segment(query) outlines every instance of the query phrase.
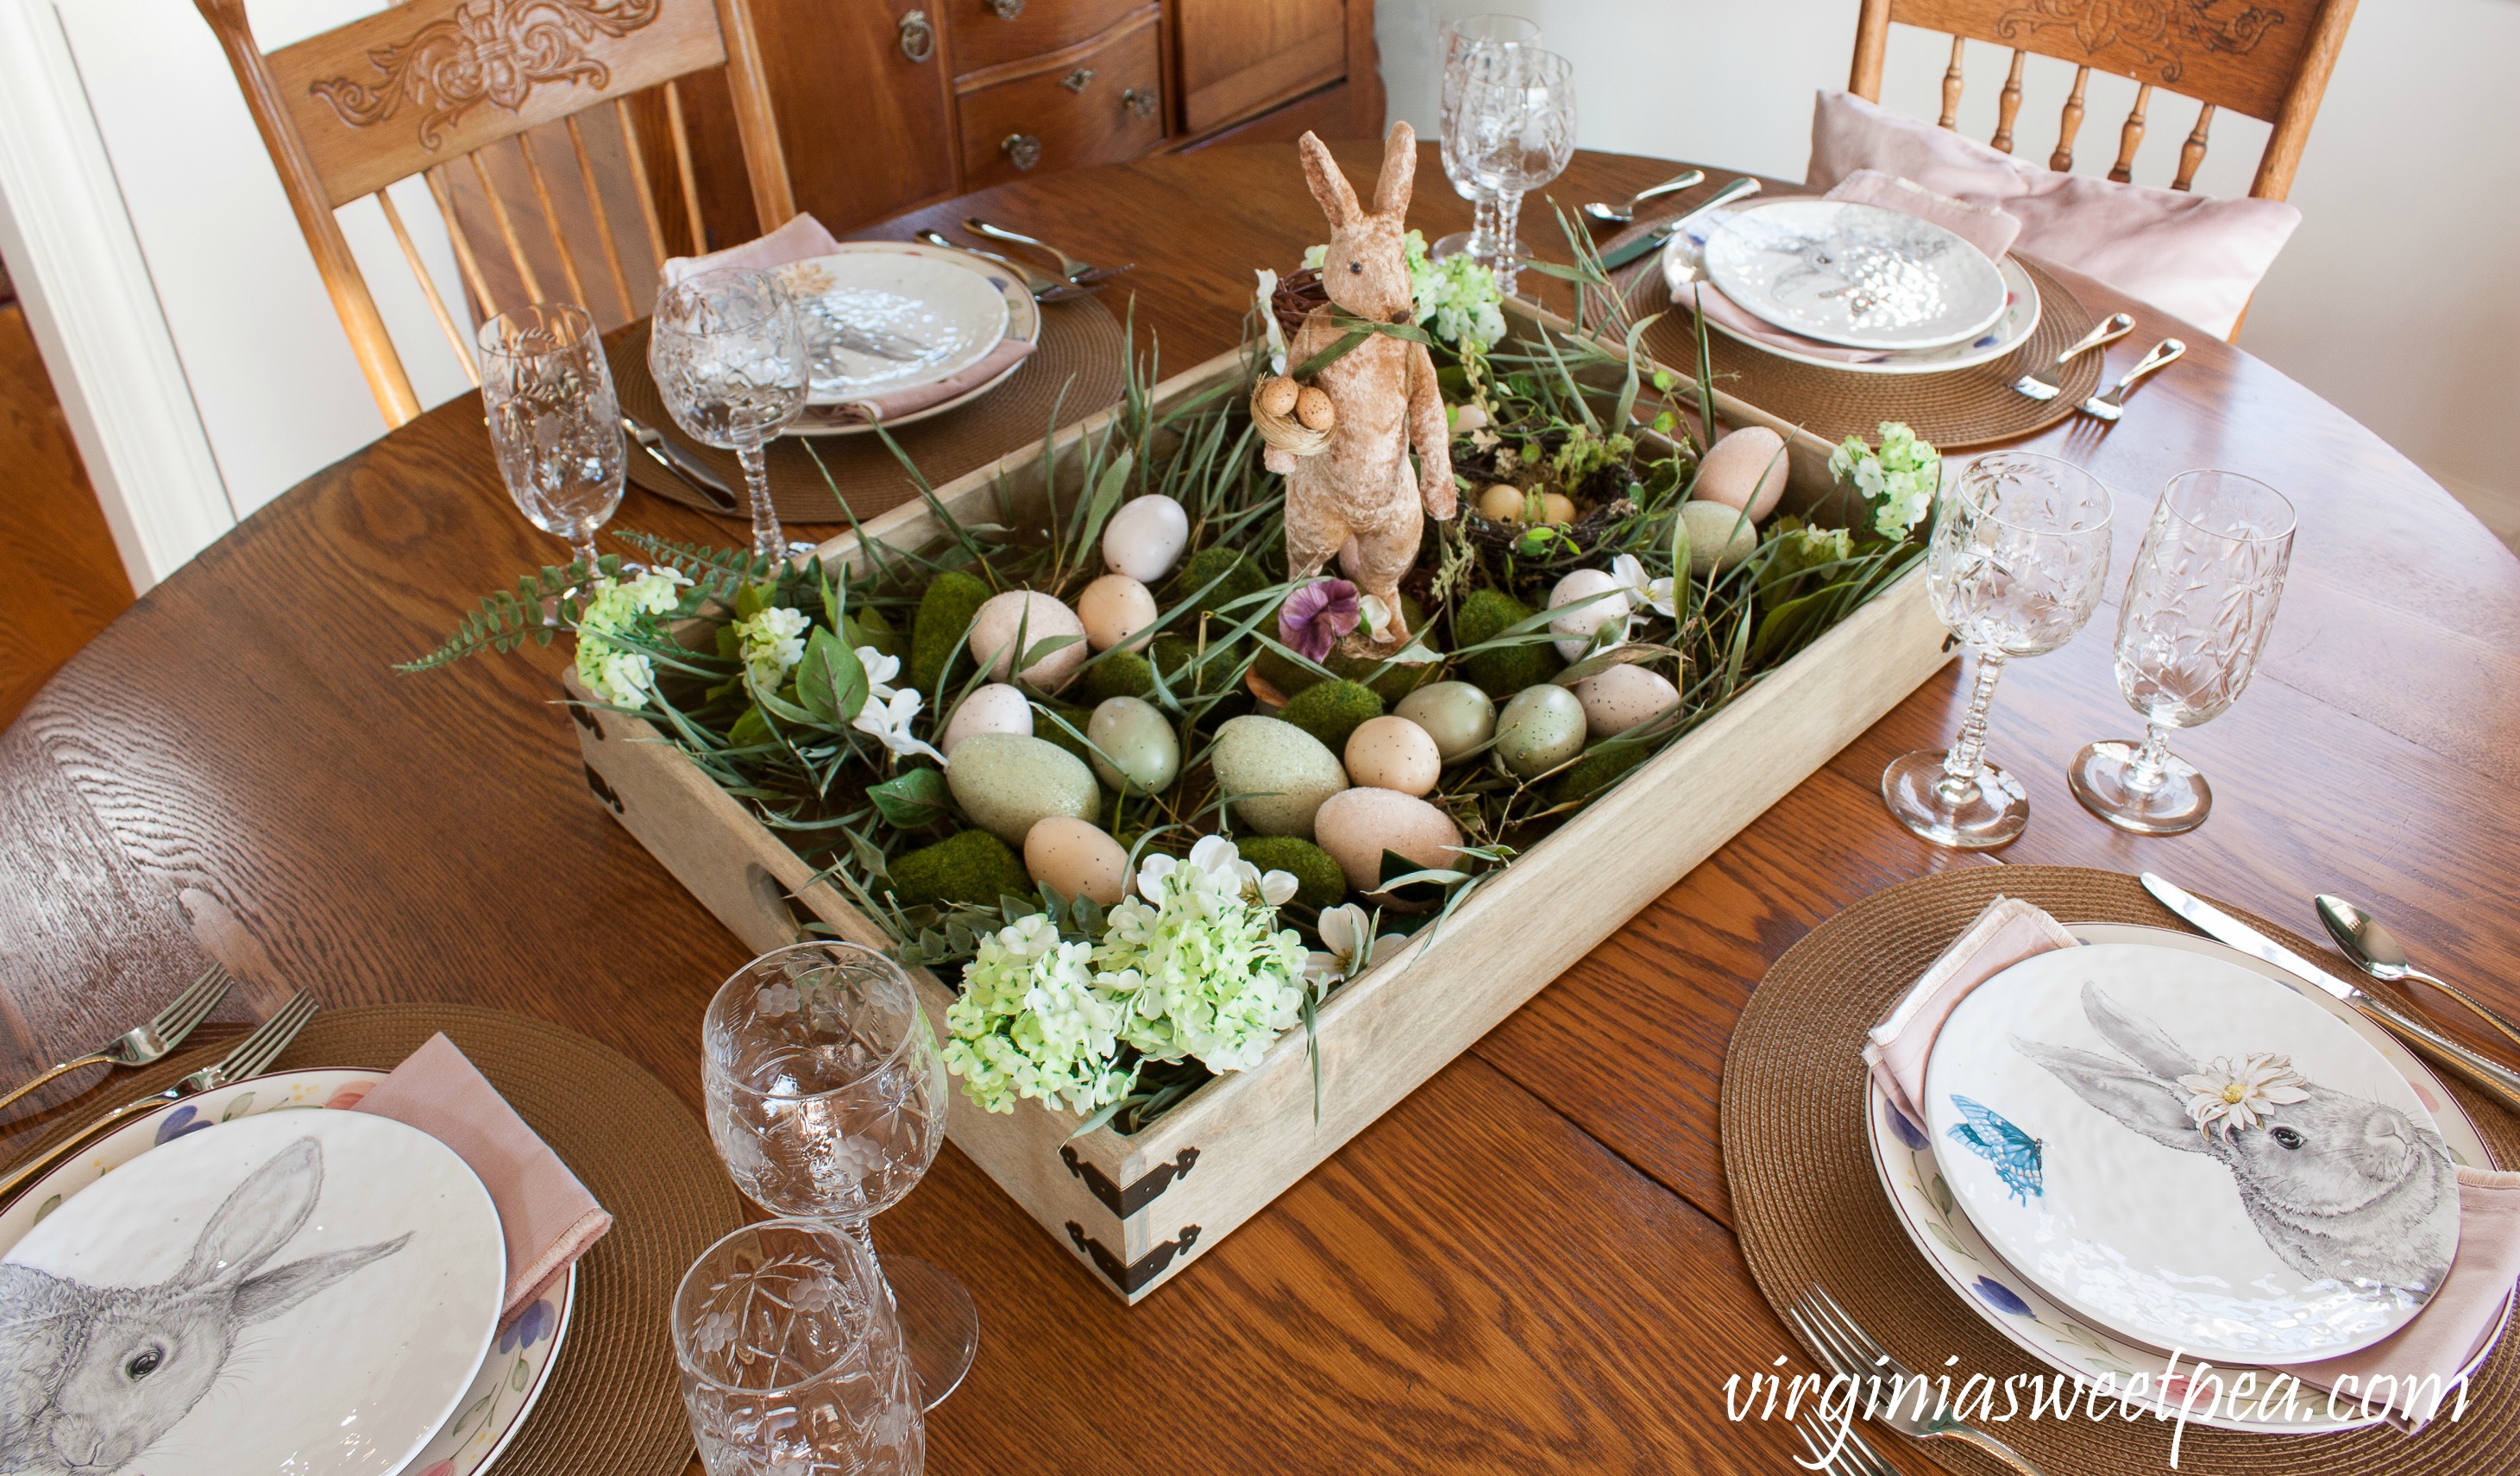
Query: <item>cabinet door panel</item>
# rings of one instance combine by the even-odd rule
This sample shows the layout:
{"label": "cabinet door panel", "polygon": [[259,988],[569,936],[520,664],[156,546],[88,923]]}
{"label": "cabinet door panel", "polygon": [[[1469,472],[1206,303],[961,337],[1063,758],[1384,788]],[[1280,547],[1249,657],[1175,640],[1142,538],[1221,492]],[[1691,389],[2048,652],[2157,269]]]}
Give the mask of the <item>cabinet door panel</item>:
{"label": "cabinet door panel", "polygon": [[1181,83],[1185,131],[1196,133],[1226,125],[1344,76],[1348,66],[1347,9],[1345,0],[1175,0],[1181,38]]}
{"label": "cabinet door panel", "polygon": [[1150,11],[1147,19],[1085,52],[1064,54],[1049,68],[972,90],[960,98],[965,191],[975,190],[1032,174],[1130,158],[1160,146],[1166,133],[1161,96],[1160,25]]}
{"label": "cabinet door panel", "polygon": [[[748,0],[797,204],[838,235],[960,190],[953,147],[951,87],[938,0]],[[910,27],[907,51],[903,22],[915,11],[924,19]],[[908,54],[923,49],[924,61]]]}

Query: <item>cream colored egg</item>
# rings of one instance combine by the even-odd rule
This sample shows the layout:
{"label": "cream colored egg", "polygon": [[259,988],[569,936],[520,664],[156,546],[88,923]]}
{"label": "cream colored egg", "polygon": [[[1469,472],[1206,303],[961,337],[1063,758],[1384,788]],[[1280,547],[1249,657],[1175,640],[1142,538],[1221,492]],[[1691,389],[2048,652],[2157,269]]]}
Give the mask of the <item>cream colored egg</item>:
{"label": "cream colored egg", "polygon": [[1182,556],[1189,538],[1189,517],[1179,502],[1160,493],[1137,497],[1122,504],[1107,522],[1101,547],[1107,568],[1150,587],[1171,571]]}
{"label": "cream colored egg", "polygon": [[1521,488],[1506,483],[1495,483],[1483,488],[1478,496],[1477,509],[1482,517],[1494,522],[1519,522],[1523,516],[1526,501],[1525,493]]}
{"label": "cream colored egg", "polygon": [[1450,764],[1489,740],[1495,730],[1497,705],[1484,691],[1465,681],[1447,681],[1417,688],[1401,699],[1394,713],[1417,724],[1436,742],[1442,761]]}
{"label": "cream colored egg", "polygon": [[1128,642],[1153,626],[1159,613],[1156,600],[1144,584],[1125,574],[1112,573],[1102,576],[1088,585],[1078,598],[1077,609],[1093,650],[1102,651]]}
{"label": "cream colored egg", "polygon": [[1027,872],[1034,881],[1049,886],[1063,897],[1087,896],[1105,907],[1117,904],[1126,892],[1127,853],[1114,838],[1088,822],[1064,816],[1049,816],[1034,823],[1024,839],[1023,858]]}
{"label": "cream colored egg", "polygon": [[1442,756],[1434,738],[1415,722],[1395,714],[1370,718],[1353,732],[1344,750],[1344,763],[1352,783],[1421,796],[1434,787],[1442,768]]}
{"label": "cream colored egg", "polygon": [[947,723],[941,742],[942,750],[950,757],[956,746],[968,737],[983,733],[1012,734],[1028,737],[1033,735],[1033,712],[1029,701],[1016,687],[1001,683],[982,686],[964,698]]}
{"label": "cream colored egg", "polygon": [[1063,686],[1092,653],[1083,623],[1075,612],[1048,594],[1019,590],[1003,593],[986,601],[972,618],[968,645],[973,659],[987,668],[992,681],[1005,682],[1019,653],[1015,648],[1020,637],[1024,653],[1036,649],[1044,642],[1062,637],[1078,638],[1039,658],[1020,673],[1021,680],[1047,692]]}
{"label": "cream colored egg", "polygon": [[1782,436],[1766,426],[1745,426],[1722,436],[1701,460],[1691,498],[1749,511],[1752,522],[1763,521],[1774,512],[1785,489],[1788,470]]}
{"label": "cream colored egg", "polygon": [[1550,605],[1552,609],[1571,604],[1576,606],[1552,619],[1551,627],[1560,658],[1572,663],[1593,648],[1596,633],[1607,624],[1614,639],[1622,627],[1620,623],[1629,611],[1628,600],[1617,581],[1607,572],[1598,569],[1578,569],[1564,576],[1551,593]]}
{"label": "cream colored egg", "polygon": [[1598,741],[1680,706],[1678,689],[1665,678],[1637,664],[1615,665],[1575,686],[1573,692],[1582,704],[1590,737]]}
{"label": "cream colored egg", "polygon": [[1320,806],[1313,825],[1319,844],[1338,862],[1353,888],[1370,893],[1380,886],[1382,852],[1390,851],[1426,870],[1457,866],[1462,837],[1458,827],[1445,812],[1425,800],[1389,789],[1362,785],[1333,794]]}
{"label": "cream colored egg", "polygon": [[1542,495],[1540,519],[1544,524],[1560,525],[1572,524],[1578,517],[1578,508],[1571,499],[1560,493],[1549,492]]}
{"label": "cream colored egg", "polygon": [[1737,509],[1726,504],[1693,500],[1682,506],[1682,518],[1690,543],[1690,572],[1698,578],[1722,568],[1729,569],[1750,556],[1757,549],[1758,537],[1750,521],[1742,516]]}

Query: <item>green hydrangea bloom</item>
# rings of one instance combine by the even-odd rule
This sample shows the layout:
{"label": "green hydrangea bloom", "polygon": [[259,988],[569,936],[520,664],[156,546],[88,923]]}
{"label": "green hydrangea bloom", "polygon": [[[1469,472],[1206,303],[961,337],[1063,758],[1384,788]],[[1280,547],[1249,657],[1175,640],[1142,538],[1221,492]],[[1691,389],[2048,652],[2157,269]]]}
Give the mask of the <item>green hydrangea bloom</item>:
{"label": "green hydrangea bloom", "polygon": [[1103,942],[1095,952],[1099,982],[1112,997],[1127,1001],[1120,1038],[1148,1058],[1166,1062],[1194,1056],[1216,1073],[1249,1068],[1300,1015],[1306,952],[1297,932],[1272,929],[1276,909],[1252,894],[1228,843],[1216,859],[1197,854],[1190,864],[1156,866],[1152,857],[1138,878],[1139,895],[1126,898],[1110,910]]}
{"label": "green hydrangea bloom", "polygon": [[659,566],[626,584],[599,576],[577,620],[576,674],[601,700],[624,707],[643,707],[653,689],[654,679],[651,658],[610,639],[633,633],[655,634],[654,618],[673,613],[680,607],[683,588],[694,582],[678,569]]}
{"label": "green hydrangea bloom", "polygon": [[1929,514],[1940,481],[1941,462],[1936,447],[1918,438],[1905,423],[1883,422],[1878,425],[1882,443],[1876,452],[1859,436],[1849,436],[1831,455],[1828,468],[1840,482],[1850,481],[1875,512],[1874,531],[1882,538],[1901,540]]}
{"label": "green hydrangea bloom", "polygon": [[949,1035],[942,1053],[948,1068],[964,1080],[968,1096],[990,1112],[1012,1113],[1017,1097],[1032,1097],[1082,1115],[1120,1099],[1134,1083],[1135,1073],[1114,1067],[1123,1006],[1093,967],[1095,949],[1085,942],[1062,942],[1048,917],[1035,914],[979,940],[974,961],[966,968],[963,992],[945,1013]]}

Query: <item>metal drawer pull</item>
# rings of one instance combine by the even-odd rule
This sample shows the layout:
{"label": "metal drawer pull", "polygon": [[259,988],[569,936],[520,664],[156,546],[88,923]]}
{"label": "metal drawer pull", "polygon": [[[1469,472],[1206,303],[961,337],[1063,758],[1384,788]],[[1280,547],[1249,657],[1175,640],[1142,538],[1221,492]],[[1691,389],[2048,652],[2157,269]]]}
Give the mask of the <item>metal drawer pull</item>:
{"label": "metal drawer pull", "polygon": [[1093,68],[1079,68],[1061,79],[1060,84],[1072,93],[1081,93],[1094,79],[1097,71]]}
{"label": "metal drawer pull", "polygon": [[1001,144],[1001,150],[1018,170],[1028,171],[1037,166],[1041,158],[1043,146],[1038,137],[1017,133],[1009,135]]}
{"label": "metal drawer pull", "polygon": [[1020,17],[1025,9],[1026,0],[988,0],[989,9],[1002,20],[1012,21]]}
{"label": "metal drawer pull", "polygon": [[914,9],[903,16],[898,22],[900,49],[906,58],[915,63],[925,63],[935,55],[935,30],[923,9]]}
{"label": "metal drawer pull", "polygon": [[1154,91],[1131,88],[1124,91],[1120,100],[1124,109],[1141,119],[1151,119],[1156,115],[1159,104],[1158,96]]}

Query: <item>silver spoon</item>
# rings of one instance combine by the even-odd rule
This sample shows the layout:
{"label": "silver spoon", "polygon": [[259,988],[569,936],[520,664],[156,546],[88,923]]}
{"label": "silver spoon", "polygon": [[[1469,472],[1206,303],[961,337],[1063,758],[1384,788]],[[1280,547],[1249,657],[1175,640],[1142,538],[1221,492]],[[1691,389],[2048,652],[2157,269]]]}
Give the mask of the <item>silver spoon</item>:
{"label": "silver spoon", "polygon": [[922,229],[914,234],[921,243],[980,257],[998,264],[1015,273],[1025,281],[1029,291],[1036,301],[1044,303],[1063,302],[1090,294],[1096,289],[1073,284],[1048,273],[1031,268],[996,252],[979,247],[958,245],[932,229]]}
{"label": "silver spoon", "polygon": [[2520,1046],[2520,1026],[2471,996],[2464,990],[2414,966],[2393,933],[2377,918],[2353,902],[2331,894],[2318,894],[2316,899],[2317,912],[2339,950],[2362,970],[2377,979],[2391,982],[2417,981],[2443,992],[2491,1026],[2516,1046]]}
{"label": "silver spoon", "polygon": [[1633,224],[1636,212],[1642,202],[1661,196],[1691,188],[1703,182],[1705,175],[1702,169],[1689,169],[1672,179],[1633,195],[1623,206],[1612,206],[1604,202],[1590,202],[1583,207],[1585,213],[1594,220],[1617,226]]}

